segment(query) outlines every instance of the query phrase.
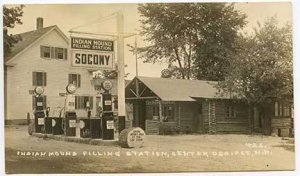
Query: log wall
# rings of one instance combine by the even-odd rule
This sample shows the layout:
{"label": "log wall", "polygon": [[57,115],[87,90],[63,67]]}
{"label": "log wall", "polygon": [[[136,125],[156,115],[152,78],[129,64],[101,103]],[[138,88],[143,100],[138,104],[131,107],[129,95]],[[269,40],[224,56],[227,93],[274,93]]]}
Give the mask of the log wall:
{"label": "log wall", "polygon": [[[204,130],[207,133],[248,133],[249,131],[249,110],[247,105],[242,103],[235,102],[228,100],[204,100],[202,103],[203,120],[203,124]],[[226,117],[226,107],[229,106],[234,106],[236,116],[231,118]]]}
{"label": "log wall", "polygon": [[159,132],[159,127],[160,121],[148,120],[146,120],[146,126],[145,131],[147,135],[153,135],[157,134],[158,136]]}
{"label": "log wall", "polygon": [[198,130],[200,121],[199,116],[199,109],[201,108],[200,105],[195,102],[177,102],[179,111],[178,114],[180,116],[179,118],[179,122],[178,122],[182,130],[187,131],[197,132]]}

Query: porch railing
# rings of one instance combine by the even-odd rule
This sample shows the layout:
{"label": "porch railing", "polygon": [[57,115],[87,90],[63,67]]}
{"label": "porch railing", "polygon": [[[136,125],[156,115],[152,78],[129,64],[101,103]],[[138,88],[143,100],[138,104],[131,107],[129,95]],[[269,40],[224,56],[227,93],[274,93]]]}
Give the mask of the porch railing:
{"label": "porch railing", "polygon": [[146,134],[151,135],[155,135],[159,134],[159,128],[162,123],[165,126],[172,128],[176,128],[177,126],[177,122],[161,122],[157,120],[146,120],[146,126],[145,130]]}

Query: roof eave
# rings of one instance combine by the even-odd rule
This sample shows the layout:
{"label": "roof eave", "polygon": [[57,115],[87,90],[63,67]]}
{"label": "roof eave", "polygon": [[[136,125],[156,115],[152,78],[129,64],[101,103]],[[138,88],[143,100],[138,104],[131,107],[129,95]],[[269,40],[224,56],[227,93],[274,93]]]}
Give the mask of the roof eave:
{"label": "roof eave", "polygon": [[43,38],[54,30],[57,30],[58,32],[63,38],[66,42],[68,45],[69,43],[69,41],[65,34],[55,25],[52,29],[47,32],[33,42],[29,45],[23,49],[18,53],[11,58],[9,60],[5,61],[5,65],[9,66],[14,64],[11,63],[16,59],[14,58],[16,58],[20,55],[26,51],[35,44]]}

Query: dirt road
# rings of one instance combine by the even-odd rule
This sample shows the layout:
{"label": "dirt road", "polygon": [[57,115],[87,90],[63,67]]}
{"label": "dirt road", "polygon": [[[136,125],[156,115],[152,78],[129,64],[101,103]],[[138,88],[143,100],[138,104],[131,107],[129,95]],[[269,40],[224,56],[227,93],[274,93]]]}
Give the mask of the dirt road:
{"label": "dirt road", "polygon": [[278,137],[274,137],[257,135],[233,135],[229,134],[219,135],[187,135],[165,136],[146,136],[145,144],[143,148],[135,149],[124,149],[117,146],[99,146],[66,142],[33,137],[28,135],[26,126],[11,126],[5,128],[6,168],[6,173],[96,173],[119,172],[170,172],[193,171],[239,171],[262,170],[294,170],[294,145],[292,140],[284,140]]}

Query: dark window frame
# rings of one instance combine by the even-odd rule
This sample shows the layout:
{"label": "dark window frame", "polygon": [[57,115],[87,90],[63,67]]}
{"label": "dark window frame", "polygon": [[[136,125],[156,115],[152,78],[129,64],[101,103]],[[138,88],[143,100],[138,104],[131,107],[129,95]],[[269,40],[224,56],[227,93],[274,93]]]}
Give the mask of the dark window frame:
{"label": "dark window frame", "polygon": [[88,100],[90,107],[90,109],[93,109],[93,96],[75,96],[75,109],[77,110],[86,109],[87,107],[86,105]]}
{"label": "dark window frame", "polygon": [[292,110],[290,109],[292,108],[291,103],[287,102],[283,102],[277,101],[274,103],[275,108],[274,106],[274,116],[277,117],[291,117]]}
{"label": "dark window frame", "polygon": [[35,86],[43,86],[43,87],[47,86],[47,73],[42,71],[35,71],[33,72],[32,73],[32,85]]}
{"label": "dark window frame", "polygon": [[81,86],[81,75],[76,73],[69,73],[68,76],[68,84],[72,84],[70,83],[74,84],[74,80],[76,83],[75,84],[77,88],[80,88]]}
{"label": "dark window frame", "polygon": [[[55,47],[43,45],[41,45],[40,48],[40,54],[41,58],[51,59],[66,60],[67,60],[68,52],[67,48],[59,47]],[[47,54],[46,56],[44,55]],[[47,49],[47,53],[46,51]]]}
{"label": "dark window frame", "polygon": [[225,118],[228,119],[233,119],[237,118],[236,113],[236,107],[233,105],[228,105],[226,106],[225,107]]}

